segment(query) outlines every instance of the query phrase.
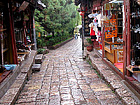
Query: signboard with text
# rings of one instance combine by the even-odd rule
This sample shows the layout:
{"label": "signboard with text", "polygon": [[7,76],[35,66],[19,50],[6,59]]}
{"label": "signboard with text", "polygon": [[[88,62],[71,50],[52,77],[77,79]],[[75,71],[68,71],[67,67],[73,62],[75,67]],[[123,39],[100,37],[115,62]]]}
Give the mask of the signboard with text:
{"label": "signboard with text", "polygon": [[86,13],[85,12],[84,19],[84,35],[86,36],[90,36],[90,33],[89,22],[90,24],[89,20],[90,20],[88,16],[90,14]]}

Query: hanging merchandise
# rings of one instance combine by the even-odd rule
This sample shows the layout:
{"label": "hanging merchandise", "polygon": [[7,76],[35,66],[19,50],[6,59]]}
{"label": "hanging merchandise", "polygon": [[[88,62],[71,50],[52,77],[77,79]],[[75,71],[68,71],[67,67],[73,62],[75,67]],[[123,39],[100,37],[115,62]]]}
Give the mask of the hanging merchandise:
{"label": "hanging merchandise", "polygon": [[99,14],[97,13],[92,14],[94,13],[88,15],[89,18],[94,18]]}
{"label": "hanging merchandise", "polygon": [[95,35],[95,31],[93,29],[94,25],[93,22],[89,24],[90,30],[90,36],[94,36]]}
{"label": "hanging merchandise", "polygon": [[96,17],[95,17],[93,21],[95,27],[96,26],[97,28],[98,21]]}
{"label": "hanging merchandise", "polygon": [[96,40],[97,38],[95,34],[95,31],[93,30],[94,26],[94,23],[93,22],[89,24],[90,29],[90,33],[91,39],[93,42],[95,38]]}
{"label": "hanging merchandise", "polygon": [[101,27],[101,14],[98,14],[96,17],[98,21],[98,27]]}
{"label": "hanging merchandise", "polygon": [[88,17],[90,18],[94,18],[94,14],[89,14]]}

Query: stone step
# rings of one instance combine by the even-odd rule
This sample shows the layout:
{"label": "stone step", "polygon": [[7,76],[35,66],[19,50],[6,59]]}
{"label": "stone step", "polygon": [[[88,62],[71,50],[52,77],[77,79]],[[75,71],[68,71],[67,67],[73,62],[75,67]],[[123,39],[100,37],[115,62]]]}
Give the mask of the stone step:
{"label": "stone step", "polygon": [[37,64],[41,64],[43,60],[43,54],[37,54],[35,58],[35,63]]}
{"label": "stone step", "polygon": [[[18,71],[20,72],[15,72],[11,73],[15,76],[9,75],[9,77],[5,78],[9,81],[2,82],[1,86],[4,86],[1,89],[0,94],[1,98],[0,96],[0,105],[13,105],[16,101],[19,95],[25,84],[28,78],[29,79],[31,74],[31,70],[32,72],[31,67],[35,58],[35,56],[37,52],[33,50],[30,54],[28,58],[27,56],[27,59],[20,65],[19,66],[17,70]],[[10,82],[13,81],[12,83]]]}
{"label": "stone step", "polygon": [[40,71],[41,65],[42,64],[33,64],[32,68],[32,72]]}

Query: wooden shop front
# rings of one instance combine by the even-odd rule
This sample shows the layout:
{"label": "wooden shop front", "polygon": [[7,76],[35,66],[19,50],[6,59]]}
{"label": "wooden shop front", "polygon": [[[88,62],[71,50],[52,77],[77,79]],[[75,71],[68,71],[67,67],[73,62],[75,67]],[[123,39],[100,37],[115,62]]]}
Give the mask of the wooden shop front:
{"label": "wooden shop front", "polygon": [[[1,1],[3,2],[0,2],[0,38],[1,36],[0,41],[0,73],[1,71],[0,76],[0,82],[2,82],[5,77],[12,71],[10,70],[6,70],[4,67],[5,64],[15,64],[19,63],[17,61],[17,56],[16,45],[14,31],[13,20],[12,15],[12,11],[11,7],[12,8],[10,4],[8,5],[9,2],[5,1]],[[9,66],[8,69],[10,68]]]}
{"label": "wooden shop front", "polygon": [[103,44],[104,48],[103,53],[103,57],[108,59],[117,69],[118,67],[119,72],[122,73],[123,73],[123,52],[124,54],[123,49],[123,1],[116,2],[110,1],[107,3],[103,4],[103,16],[102,18],[104,30],[103,29],[104,35]]}
{"label": "wooden shop front", "polygon": [[8,70],[4,67],[6,64],[7,68],[9,68],[14,64],[18,65],[18,64],[22,63],[23,60],[26,59],[27,55],[29,54],[31,50],[34,45],[34,34],[35,36],[33,29],[33,17],[35,8],[41,10],[43,9],[41,5],[36,1],[32,0],[27,2],[28,1],[20,0],[4,0],[0,1],[0,73],[0,81],[1,83],[12,70]]}
{"label": "wooden shop front", "polygon": [[[124,2],[125,6],[124,11],[126,12],[124,12],[126,17],[125,20],[125,25],[124,34],[125,38],[124,43],[126,45],[124,49],[126,52],[126,54],[124,56],[124,62],[126,63],[124,67],[124,73],[125,71],[124,76],[125,80],[129,82],[132,87],[135,88],[140,94],[140,0],[127,0],[125,1]],[[135,79],[132,79],[133,78]]]}
{"label": "wooden shop front", "polygon": [[102,24],[102,42],[103,46],[102,51],[102,57],[105,62],[117,73],[124,79],[139,93],[140,93],[140,47],[140,24],[139,20],[140,16],[140,4],[139,0],[114,0],[110,1],[106,0],[102,3],[103,8],[102,9]]}

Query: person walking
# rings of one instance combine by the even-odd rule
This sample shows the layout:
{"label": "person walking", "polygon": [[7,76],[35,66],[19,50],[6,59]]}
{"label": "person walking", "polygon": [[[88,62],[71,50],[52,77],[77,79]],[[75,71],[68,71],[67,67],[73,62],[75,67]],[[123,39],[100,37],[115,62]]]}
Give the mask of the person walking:
{"label": "person walking", "polygon": [[78,39],[78,36],[77,33],[78,35],[77,30],[74,30],[75,39]]}

